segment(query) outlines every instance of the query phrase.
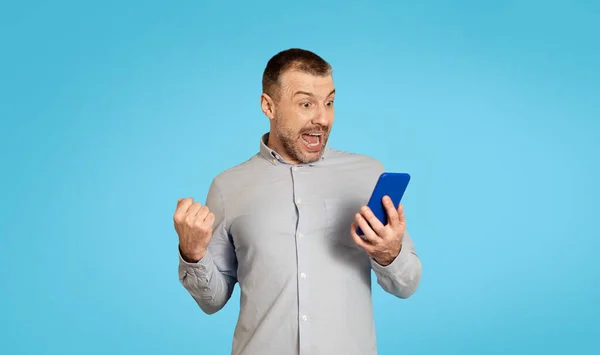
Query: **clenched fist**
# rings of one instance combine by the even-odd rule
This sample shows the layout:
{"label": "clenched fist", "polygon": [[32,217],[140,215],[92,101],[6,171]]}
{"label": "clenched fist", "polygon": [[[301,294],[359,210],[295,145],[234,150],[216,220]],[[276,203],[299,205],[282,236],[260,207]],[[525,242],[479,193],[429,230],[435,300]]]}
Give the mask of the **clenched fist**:
{"label": "clenched fist", "polygon": [[208,207],[204,206],[197,202],[194,202],[192,198],[179,199],[174,216],[175,229],[179,237],[179,245],[182,256],[187,262],[198,262],[205,254],[212,235],[215,218],[213,213],[209,211]]}

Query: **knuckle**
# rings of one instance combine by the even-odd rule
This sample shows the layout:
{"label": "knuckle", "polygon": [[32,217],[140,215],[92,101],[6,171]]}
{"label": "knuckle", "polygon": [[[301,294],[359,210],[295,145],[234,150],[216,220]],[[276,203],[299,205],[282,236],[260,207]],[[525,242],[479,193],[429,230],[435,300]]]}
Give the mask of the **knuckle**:
{"label": "knuckle", "polygon": [[182,199],[180,204],[186,206],[184,205],[188,205],[192,203],[194,201],[190,198],[185,198],[183,199]]}
{"label": "knuckle", "polygon": [[179,224],[184,224],[185,222],[185,215],[181,213],[176,213],[173,218],[176,223]]}
{"label": "knuckle", "polygon": [[188,216],[186,219],[186,224],[190,227],[194,228],[196,225],[196,219],[192,216]]}

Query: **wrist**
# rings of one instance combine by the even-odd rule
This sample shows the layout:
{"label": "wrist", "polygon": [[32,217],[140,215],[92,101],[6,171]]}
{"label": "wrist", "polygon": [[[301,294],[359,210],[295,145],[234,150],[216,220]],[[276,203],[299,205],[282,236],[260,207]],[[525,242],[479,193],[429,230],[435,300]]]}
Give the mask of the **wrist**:
{"label": "wrist", "polygon": [[204,256],[206,254],[206,250],[205,250],[198,252],[191,252],[185,251],[180,248],[180,253],[183,260],[189,263],[196,263],[200,261]]}
{"label": "wrist", "polygon": [[378,264],[382,266],[386,266],[390,265],[393,261],[395,259],[391,258],[374,258],[374,259]]}
{"label": "wrist", "polygon": [[375,261],[382,266],[387,266],[393,263],[394,261],[398,256],[399,255],[402,248],[402,244],[400,244],[399,248],[391,253],[381,258],[374,258]]}

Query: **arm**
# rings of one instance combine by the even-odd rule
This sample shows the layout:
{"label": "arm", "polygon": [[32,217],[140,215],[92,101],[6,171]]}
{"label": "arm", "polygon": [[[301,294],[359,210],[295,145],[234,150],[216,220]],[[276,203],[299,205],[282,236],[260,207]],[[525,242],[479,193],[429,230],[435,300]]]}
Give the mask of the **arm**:
{"label": "arm", "polygon": [[[384,291],[399,298],[408,298],[416,292],[421,279],[422,267],[420,259],[416,253],[415,246],[411,237],[406,229],[406,221],[402,204],[396,209],[389,198],[385,197],[382,201],[388,218],[388,224],[384,226],[367,206],[363,206],[360,211],[355,217],[356,219],[351,228],[351,234],[356,244],[364,249],[369,257],[371,268],[374,272],[378,283]],[[373,177],[378,176],[386,170],[379,161],[373,159]],[[355,231],[358,225],[363,232],[365,239],[357,235]]]}
{"label": "arm", "polygon": [[[369,257],[371,266],[377,277],[378,284],[387,292],[400,298],[409,298],[416,290],[421,279],[422,266],[411,237],[406,229],[406,222],[402,204],[396,210],[390,198],[386,196],[382,201],[388,217],[388,222],[385,226],[373,213],[368,206],[362,206],[360,213],[355,214],[356,221],[352,224],[351,233],[356,244],[363,248]],[[358,225],[363,232],[365,239],[357,235],[355,230]]]}
{"label": "arm", "polygon": [[420,281],[422,270],[422,266],[413,242],[407,231],[405,231],[400,251],[397,257],[388,265],[384,266],[378,263],[374,258],[370,258],[372,268],[377,278],[377,283],[387,292],[399,298],[409,298],[416,290]]}
{"label": "arm", "polygon": [[233,244],[229,237],[228,231],[224,197],[216,182],[214,180],[209,189],[206,201],[206,205],[215,216],[212,236],[205,254],[199,261],[186,259],[179,248],[179,279],[181,283],[194,299],[204,313],[213,314],[222,309],[231,297],[237,278],[237,261]]}

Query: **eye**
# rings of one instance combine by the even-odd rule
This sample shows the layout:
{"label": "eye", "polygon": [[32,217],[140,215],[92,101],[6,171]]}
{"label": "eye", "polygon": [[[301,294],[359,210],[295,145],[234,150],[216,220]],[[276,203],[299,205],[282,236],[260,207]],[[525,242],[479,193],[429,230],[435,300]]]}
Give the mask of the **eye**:
{"label": "eye", "polygon": [[329,107],[333,106],[334,102],[333,100],[329,101],[327,104],[327,106],[331,106]]}
{"label": "eye", "polygon": [[300,104],[302,105],[301,106],[304,108],[309,108],[310,106],[310,102],[304,102]]}

